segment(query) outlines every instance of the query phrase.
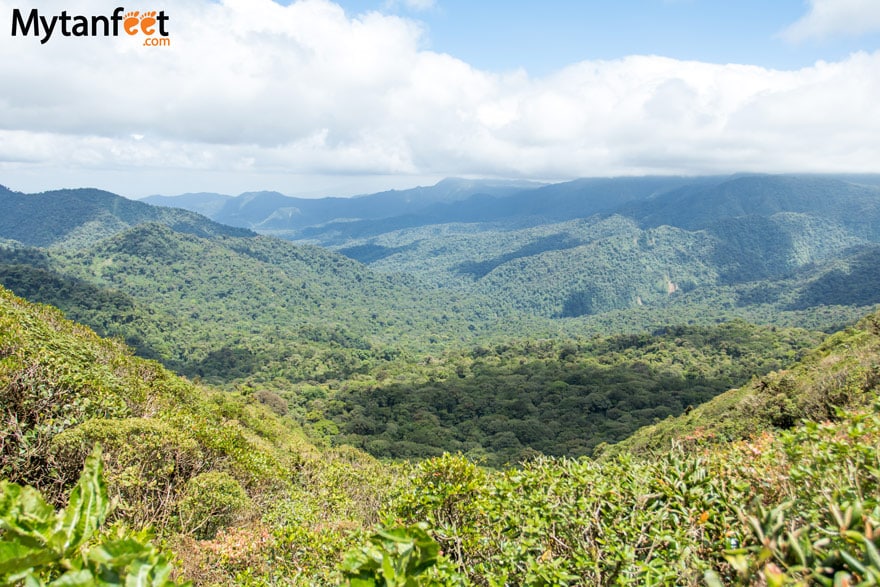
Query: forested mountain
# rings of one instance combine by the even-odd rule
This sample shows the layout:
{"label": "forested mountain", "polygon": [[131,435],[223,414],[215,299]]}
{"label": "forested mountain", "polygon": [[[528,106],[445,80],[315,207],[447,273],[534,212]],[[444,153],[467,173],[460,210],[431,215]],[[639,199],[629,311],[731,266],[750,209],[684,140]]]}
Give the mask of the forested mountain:
{"label": "forested mountain", "polygon": [[[416,574],[442,585],[528,584],[567,585],[869,583],[880,579],[877,449],[879,436],[880,316],[865,309],[879,301],[878,186],[849,178],[737,176],[732,178],[589,180],[539,188],[448,182],[413,204],[402,191],[359,200],[360,213],[344,200],[278,213],[281,194],[252,194],[232,199],[195,195],[191,205],[228,212],[240,220],[329,244],[339,251],[222,226],[192,212],[157,208],[94,190],[66,190],[31,196],[0,190],[7,213],[0,222],[0,282],[32,301],[46,302],[120,340],[103,340],[50,307],[32,305],[0,287],[0,583],[81,584],[90,577],[152,576],[153,585],[169,587],[170,568],[144,529],[150,525],[182,564],[181,576],[202,585],[379,584],[393,572],[400,585]],[[814,329],[850,325],[858,312],[868,317],[826,339]],[[190,378],[132,354],[122,341]]]}
{"label": "forested mountain", "polygon": [[[548,317],[599,316],[618,311],[653,309],[663,314],[682,307],[693,314],[714,312],[718,318],[732,311],[751,320],[763,320],[771,306],[776,314],[804,308],[813,286],[833,266],[845,273],[880,242],[880,188],[835,178],[784,176],[741,176],[730,178],[702,178],[675,188],[672,180],[610,180],[549,186],[531,193],[533,207],[546,203],[540,216],[537,210],[503,220],[508,202],[528,196],[525,192],[480,206],[496,215],[495,221],[446,222],[442,216],[431,224],[420,223],[413,217],[384,220],[378,223],[338,224],[302,232],[311,240],[324,242],[382,272],[415,274],[438,285],[488,297],[516,310]],[[864,272],[850,281],[864,307],[880,302]],[[619,189],[623,204],[609,207],[611,189]],[[399,220],[406,228],[393,226]],[[577,219],[556,221],[567,216]]]}
{"label": "forested mountain", "polygon": [[150,196],[146,202],[195,210],[221,222],[274,233],[295,240],[310,239],[321,244],[339,245],[346,240],[376,236],[396,230],[449,223],[508,223],[514,221],[533,225],[590,217],[596,214],[615,214],[636,219],[641,227],[674,226],[688,230],[705,229],[717,221],[750,216],[768,217],[784,212],[808,214],[844,224],[859,236],[876,239],[878,178],[874,176],[768,175],[741,175],[706,177],[657,177],[589,178],[543,186],[448,179],[431,186],[351,198],[296,199],[274,192],[245,193],[235,198],[213,194],[190,194],[174,197]]}
{"label": "forested mountain", "polygon": [[[302,200],[292,208],[281,194],[247,194],[225,202],[223,216],[237,222],[235,214],[250,214],[248,226],[300,242],[326,245],[385,274],[411,274],[434,286],[485,299],[504,311],[551,319],[583,317],[585,327],[615,331],[690,320],[695,315],[707,322],[732,316],[828,329],[854,318],[880,301],[870,271],[860,271],[880,240],[880,188],[875,176],[740,175],[696,178],[664,177],[585,179],[533,188],[508,186],[493,193],[484,184],[462,188],[461,180],[447,180],[434,187],[348,199]],[[828,320],[804,315],[810,308],[838,305]],[[849,277],[849,294],[828,289],[841,290],[844,276]],[[461,188],[449,197],[451,187]],[[645,313],[659,317],[652,322]]]}
{"label": "forested mountain", "polygon": [[824,219],[846,228],[856,236],[873,240],[880,238],[880,192],[876,186],[859,184],[821,176],[745,176],[732,178],[713,186],[689,186],[672,191],[642,203],[627,203],[617,212],[638,219],[642,226],[670,225],[692,230],[709,228],[721,221],[733,218],[770,217],[784,213],[805,214]]}
{"label": "forested mountain", "polygon": [[156,222],[172,227],[175,231],[203,236],[245,236],[253,234],[246,230],[221,225],[195,213],[177,209],[161,208],[130,200],[108,192],[94,189],[69,189],[29,194],[0,190],[0,207],[3,211],[0,221],[0,237],[37,247],[62,246],[85,246],[129,228],[147,222]]}
{"label": "forested mountain", "polygon": [[421,458],[456,451],[495,467],[513,464],[537,455],[574,456],[591,455],[598,444],[619,442],[644,425],[678,415],[756,377],[791,364],[821,339],[805,330],[753,326],[740,321],[710,327],[679,327],[649,334],[557,340],[512,340],[444,354],[396,376],[345,383],[330,401],[295,396],[293,410],[307,414],[317,409],[337,424],[341,432],[334,442],[354,445],[378,457]]}
{"label": "forested mountain", "polygon": [[663,330],[653,334],[588,339],[576,334],[577,323],[571,324],[571,334],[553,333],[547,322],[529,321],[463,298],[457,302],[439,292],[372,273],[362,265],[331,252],[265,237],[209,239],[175,233],[162,225],[148,224],[121,233],[85,250],[47,252],[24,249],[0,251],[0,280],[14,291],[33,300],[54,304],[105,334],[122,337],[143,356],[157,359],[181,373],[236,388],[270,390],[283,396],[293,416],[316,438],[363,447],[374,455],[399,458],[433,456],[445,450],[459,450],[498,466],[537,453],[574,456],[590,453],[597,444],[619,440],[643,424],[677,414],[755,376],[791,363],[816,337],[808,331],[753,327],[740,323],[712,327]]}
{"label": "forested mountain", "polygon": [[[281,378],[288,381],[341,379],[363,371],[375,361],[389,360],[402,352],[421,352],[450,343],[459,344],[496,331],[498,313],[489,305],[447,296],[425,288],[411,278],[380,275],[359,263],[322,248],[296,245],[268,237],[203,237],[177,232],[162,224],[148,223],[126,230],[87,248],[46,250],[0,247],[0,278],[15,291],[34,300],[58,305],[106,334],[121,336],[146,356],[156,358],[189,375],[229,381],[259,373],[263,379]],[[113,304],[96,307],[96,299],[114,300]]]}

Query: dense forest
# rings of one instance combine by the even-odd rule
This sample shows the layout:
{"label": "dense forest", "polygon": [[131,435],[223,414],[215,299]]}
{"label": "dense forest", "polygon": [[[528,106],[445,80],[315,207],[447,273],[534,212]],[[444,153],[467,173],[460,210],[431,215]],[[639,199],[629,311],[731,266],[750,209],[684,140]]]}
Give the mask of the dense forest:
{"label": "dense forest", "polygon": [[719,326],[670,328],[659,333],[561,341],[548,340],[507,342],[434,358],[399,375],[380,373],[375,384],[363,378],[343,384],[334,395],[306,400],[308,394],[293,394],[293,404],[303,404],[306,421],[320,416],[330,418],[341,430],[334,442],[357,446],[378,457],[406,458],[438,456],[444,452],[459,452],[491,466],[516,464],[537,455],[576,456],[591,455],[599,444],[619,442],[641,427],[677,415],[753,378],[790,364],[819,339],[802,330],[755,327],[738,321]]}

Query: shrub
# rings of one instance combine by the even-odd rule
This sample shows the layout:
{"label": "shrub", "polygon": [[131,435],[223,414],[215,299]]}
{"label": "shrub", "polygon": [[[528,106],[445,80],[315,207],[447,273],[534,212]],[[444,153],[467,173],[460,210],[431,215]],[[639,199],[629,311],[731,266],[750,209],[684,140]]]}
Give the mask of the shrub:
{"label": "shrub", "polygon": [[462,579],[455,573],[454,566],[441,556],[439,545],[428,533],[426,524],[418,524],[407,527],[401,526],[379,529],[364,546],[347,554],[342,566],[347,585],[354,587],[395,587],[446,586],[463,585]]}
{"label": "shrub", "polygon": [[208,472],[196,476],[190,479],[178,504],[179,517],[181,529],[202,539],[213,539],[219,529],[230,525],[245,514],[250,509],[251,503],[245,491],[237,480],[226,472]]}
{"label": "shrub", "polygon": [[261,404],[265,405],[275,413],[280,416],[285,416],[288,411],[288,405],[287,401],[277,394],[268,390],[259,390],[253,395]]}
{"label": "shrub", "polygon": [[53,451],[63,480],[71,477],[73,463],[81,462],[92,446],[99,442],[104,448],[104,458],[107,469],[107,479],[111,495],[119,500],[118,514],[134,525],[166,525],[173,513],[173,504],[184,485],[203,464],[204,456],[197,442],[182,431],[160,420],[137,418],[118,420],[93,419],[56,436],[53,442]]}

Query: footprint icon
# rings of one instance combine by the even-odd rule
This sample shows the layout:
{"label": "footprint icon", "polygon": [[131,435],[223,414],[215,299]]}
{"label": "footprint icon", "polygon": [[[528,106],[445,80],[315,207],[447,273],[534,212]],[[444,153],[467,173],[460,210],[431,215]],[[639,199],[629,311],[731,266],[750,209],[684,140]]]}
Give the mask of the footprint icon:
{"label": "footprint icon", "polygon": [[137,27],[139,23],[139,11],[134,11],[124,14],[123,27],[126,33],[130,35],[135,35],[138,31]]}
{"label": "footprint icon", "polygon": [[155,17],[157,14],[156,10],[142,13],[140,23],[140,27],[142,32],[147,35],[152,35],[155,31],[154,27],[157,21]]}

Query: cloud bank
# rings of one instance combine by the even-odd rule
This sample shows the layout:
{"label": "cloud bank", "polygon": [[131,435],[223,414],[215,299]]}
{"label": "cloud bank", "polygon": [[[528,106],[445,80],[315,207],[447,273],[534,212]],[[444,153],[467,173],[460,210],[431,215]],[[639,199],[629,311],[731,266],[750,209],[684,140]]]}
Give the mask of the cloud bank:
{"label": "cloud bank", "polygon": [[[285,7],[268,0],[181,0],[168,8],[171,47],[143,47],[133,38],[54,38],[43,46],[36,38],[3,38],[0,54],[0,178],[75,170],[96,175],[110,173],[147,182],[202,174],[204,189],[220,190],[210,180],[240,173],[256,188],[259,178],[386,175],[423,176],[469,175],[559,179],[599,175],[802,171],[821,172],[877,171],[880,149],[880,52],[853,54],[844,60],[787,72],[746,65],[687,62],[649,55],[578,63],[540,79],[524,71],[502,74],[478,70],[451,56],[422,49],[423,30],[412,20],[375,13],[354,17],[327,0],[302,0]],[[89,0],[77,3],[78,14],[105,14],[107,4]],[[70,3],[51,0],[40,3],[41,14],[60,14]],[[128,189],[138,195],[174,188],[148,184]],[[16,3],[0,0],[0,19],[8,18]],[[825,3],[815,0],[807,22]]]}

